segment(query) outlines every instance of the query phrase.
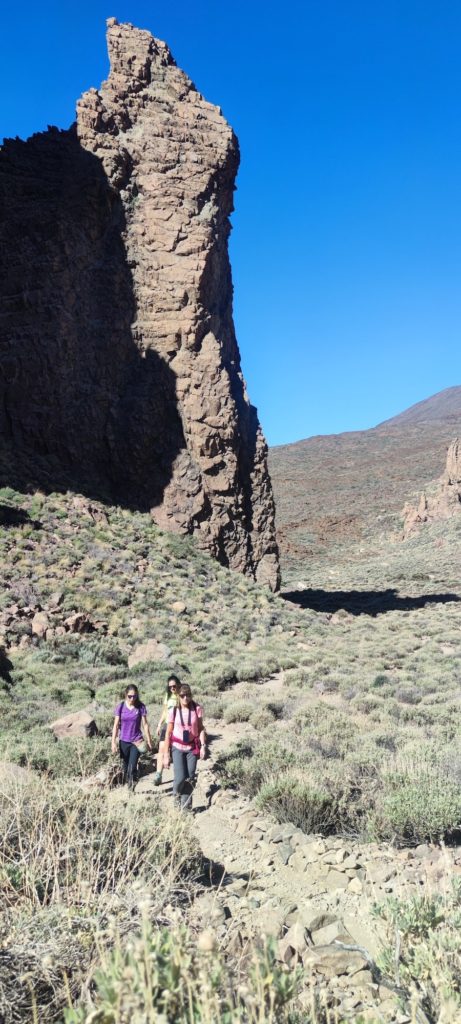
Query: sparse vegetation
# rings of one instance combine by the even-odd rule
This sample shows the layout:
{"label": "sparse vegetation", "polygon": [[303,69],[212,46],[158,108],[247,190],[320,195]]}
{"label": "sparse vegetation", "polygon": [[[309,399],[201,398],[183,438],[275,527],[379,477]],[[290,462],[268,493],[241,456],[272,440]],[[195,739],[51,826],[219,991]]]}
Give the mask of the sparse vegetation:
{"label": "sparse vegetation", "polygon": [[[338,563],[334,590],[323,589],[323,608],[298,607],[217,566],[189,540],[162,534],[145,515],[92,504],[92,515],[70,495],[26,495],[4,488],[0,500],[21,514],[0,527],[5,582],[0,604],[3,645],[1,660],[0,757],[27,773],[0,790],[0,890],[2,897],[0,984],[0,1013],[8,1024],[29,1024],[36,1014],[68,1024],[86,1024],[90,1013],[80,996],[83,977],[91,976],[94,1021],[112,1023],[114,1005],[121,1005],[133,1021],[155,1020],[226,1021],[320,1024],[330,1020],[328,1008],[296,1011],[296,975],[273,966],[269,947],[257,949],[255,960],[237,965],[224,950],[198,950],[193,926],[178,927],[172,908],[187,907],[184,880],[197,882],[201,864],[193,836],[161,822],[151,807],[145,815],[80,790],[80,781],[108,763],[113,707],[130,679],[137,683],[155,721],[169,670],[188,680],[221,730],[244,723],[244,737],[217,764],[223,781],[253,796],[261,812],[310,832],[383,840],[401,846],[456,838],[461,827],[460,656],[459,639],[461,612],[453,571],[461,545],[461,529],[457,520],[429,527],[420,535],[387,551],[385,568],[381,551],[354,565],[354,597],[351,604],[351,568]],[[401,982],[423,995],[435,1019],[447,991],[454,1002],[459,998],[454,933],[458,912],[455,896],[443,904],[443,917],[432,938],[403,929]],[[93,713],[100,735],[92,740],[55,741],[48,724],[66,712],[85,708]],[[131,661],[136,648],[152,639],[163,645],[162,660]],[[434,969],[442,954],[444,926],[450,935],[450,976]],[[34,997],[26,979],[11,995],[10,972],[13,961],[22,978],[34,978]],[[149,993],[139,953],[154,965]],[[144,920],[138,893],[148,891],[149,921]],[[183,957],[176,971],[169,952],[173,940]],[[258,685],[271,676],[276,684],[272,698]],[[381,910],[390,927],[401,906]],[[48,619],[41,633],[32,623],[38,611]],[[126,928],[130,938],[122,947],[116,938]],[[356,594],[374,592],[371,606]],[[331,607],[340,592],[347,607]],[[187,989],[185,969],[195,976]],[[425,908],[411,911],[425,921]]]}

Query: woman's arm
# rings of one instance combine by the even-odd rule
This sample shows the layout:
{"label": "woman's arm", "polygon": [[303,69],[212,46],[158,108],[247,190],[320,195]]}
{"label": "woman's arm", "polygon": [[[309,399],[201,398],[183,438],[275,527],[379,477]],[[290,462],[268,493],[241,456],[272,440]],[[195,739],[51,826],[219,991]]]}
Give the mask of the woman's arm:
{"label": "woman's arm", "polygon": [[207,747],[207,737],[205,728],[202,719],[198,719],[198,726],[200,742],[200,758],[203,759],[206,757]]}
{"label": "woman's arm", "polygon": [[118,746],[117,742],[118,734],[120,726],[120,720],[118,714],[114,719],[114,726],[113,726],[111,742],[112,753],[115,754],[117,753],[117,746]]}
{"label": "woman's arm", "polygon": [[163,723],[166,721],[167,717],[167,712],[165,707],[163,707],[156,731],[159,737],[160,733]]}
{"label": "woman's arm", "polygon": [[149,750],[151,753],[153,749],[152,741],[149,724],[147,718],[147,716],[143,716],[141,724],[143,733]]}

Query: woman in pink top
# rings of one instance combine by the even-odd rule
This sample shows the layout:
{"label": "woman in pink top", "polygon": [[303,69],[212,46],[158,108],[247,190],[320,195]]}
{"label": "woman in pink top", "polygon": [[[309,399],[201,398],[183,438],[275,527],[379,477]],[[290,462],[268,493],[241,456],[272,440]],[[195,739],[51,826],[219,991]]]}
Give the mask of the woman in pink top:
{"label": "woman in pink top", "polygon": [[167,731],[165,741],[164,766],[169,768],[170,760],[170,747],[172,751],[174,773],[173,794],[181,809],[192,809],[192,792],[195,780],[196,763],[198,755],[202,760],[206,755],[206,734],[203,722],[203,708],[193,700],[191,690],[188,685],[182,684],[179,691],[179,707],[169,709]]}

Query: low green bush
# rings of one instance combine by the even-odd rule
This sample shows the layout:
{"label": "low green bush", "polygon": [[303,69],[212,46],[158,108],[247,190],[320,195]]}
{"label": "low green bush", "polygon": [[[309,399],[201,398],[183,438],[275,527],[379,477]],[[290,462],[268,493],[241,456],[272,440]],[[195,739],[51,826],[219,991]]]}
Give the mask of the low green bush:
{"label": "low green bush", "polygon": [[225,708],[224,715],[224,720],[227,724],[238,722],[246,722],[250,719],[253,709],[253,704],[244,700],[231,703]]}
{"label": "low green bush", "polygon": [[396,770],[384,773],[382,790],[370,815],[369,823],[372,834],[378,838],[388,840],[400,845],[416,845],[421,842],[445,839],[461,829],[461,793],[458,783],[449,778],[438,764],[425,763],[423,753],[419,764],[412,763],[400,766]]}
{"label": "low green bush", "polygon": [[387,932],[387,943],[378,959],[378,966],[387,974],[395,978],[400,984],[424,1010],[424,1017],[416,1014],[414,1020],[458,1022],[461,1018],[461,888],[459,878],[447,879],[446,892],[442,895],[422,894],[403,901],[392,896],[374,908],[374,913],[384,921]]}
{"label": "low green bush", "polygon": [[341,819],[341,810],[337,798],[320,784],[301,779],[293,772],[289,772],[281,778],[274,778],[262,784],[257,797],[257,804],[260,809],[273,815],[278,821],[292,823],[307,833],[318,832],[324,834],[339,831]]}

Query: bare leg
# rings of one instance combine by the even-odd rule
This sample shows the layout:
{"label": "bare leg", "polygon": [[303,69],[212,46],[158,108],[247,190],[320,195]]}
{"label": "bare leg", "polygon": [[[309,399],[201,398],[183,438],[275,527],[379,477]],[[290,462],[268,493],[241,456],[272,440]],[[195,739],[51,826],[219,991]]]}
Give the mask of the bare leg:
{"label": "bare leg", "polygon": [[165,747],[165,742],[164,740],[159,743],[159,747],[156,764],[157,768],[154,780],[154,785],[160,785],[162,780],[163,760],[164,753]]}
{"label": "bare leg", "polygon": [[157,771],[161,774],[163,767],[163,760],[165,745],[165,741],[160,741],[157,757]]}

